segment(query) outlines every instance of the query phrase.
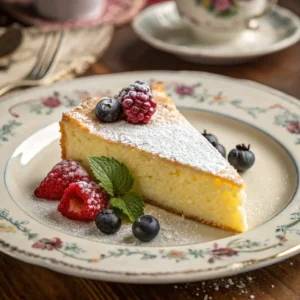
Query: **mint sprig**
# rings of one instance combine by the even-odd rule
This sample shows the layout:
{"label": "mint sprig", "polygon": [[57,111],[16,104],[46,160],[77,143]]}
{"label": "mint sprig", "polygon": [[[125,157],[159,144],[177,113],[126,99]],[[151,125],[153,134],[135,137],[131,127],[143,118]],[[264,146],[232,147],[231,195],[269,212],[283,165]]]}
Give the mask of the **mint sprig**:
{"label": "mint sprig", "polygon": [[110,204],[111,202],[112,207],[118,208],[120,210],[129,217],[130,221],[133,222],[139,217],[143,215],[144,213],[144,202],[142,197],[138,194],[134,192],[129,192],[120,198],[116,198],[114,197],[110,199]]}
{"label": "mint sprig", "polygon": [[131,222],[134,222],[136,219],[144,214],[144,203],[143,199],[140,195],[136,193],[131,191],[134,181],[133,177],[127,167],[122,163],[113,158],[101,156],[102,157],[89,157],[88,159],[93,173],[96,178],[99,182],[99,185],[105,189],[111,196],[110,202],[111,206],[120,210],[126,215],[127,215]]}
{"label": "mint sprig", "polygon": [[100,183],[99,184],[112,196],[119,196],[123,195],[131,189],[133,185],[134,180],[131,174],[126,166],[113,158],[101,156],[102,157],[90,157],[88,158],[92,171],[94,175]]}

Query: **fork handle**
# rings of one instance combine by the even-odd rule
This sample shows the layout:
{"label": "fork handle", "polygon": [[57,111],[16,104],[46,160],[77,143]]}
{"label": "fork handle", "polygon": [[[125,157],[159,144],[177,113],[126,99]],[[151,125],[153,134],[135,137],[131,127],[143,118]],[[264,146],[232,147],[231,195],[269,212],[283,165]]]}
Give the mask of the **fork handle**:
{"label": "fork handle", "polygon": [[8,83],[1,86],[0,87],[0,97],[2,96],[8,92],[17,88],[24,87],[31,87],[41,85],[37,82],[31,81],[15,81],[17,82]]}

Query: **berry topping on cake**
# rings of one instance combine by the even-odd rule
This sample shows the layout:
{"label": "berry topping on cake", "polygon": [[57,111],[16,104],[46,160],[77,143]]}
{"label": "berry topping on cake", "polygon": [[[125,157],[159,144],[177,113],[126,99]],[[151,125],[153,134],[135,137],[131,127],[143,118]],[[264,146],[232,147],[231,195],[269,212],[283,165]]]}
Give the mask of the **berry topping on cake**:
{"label": "berry topping on cake", "polygon": [[80,181],[89,182],[91,181],[89,175],[83,167],[78,163],[74,161],[70,160],[64,160],[54,166],[53,168],[43,180],[34,192],[34,195],[39,198],[42,198],[50,200],[60,200],[63,196],[65,189],[72,183]]}
{"label": "berry topping on cake", "polygon": [[60,202],[58,206],[58,211],[63,215],[70,219],[84,221],[94,220],[97,214],[105,208],[108,202],[108,194],[98,185],[94,182],[88,182],[81,181],[74,183],[70,184],[68,188],[65,191],[63,197]]}
{"label": "berry topping on cake", "polygon": [[103,122],[113,122],[119,119],[120,116],[122,111],[122,107],[117,98],[103,98],[103,99],[99,101],[95,108],[95,114],[98,119]]}
{"label": "berry topping on cake", "polygon": [[148,85],[144,81],[136,81],[128,87],[122,89],[122,90],[117,97],[123,108],[124,113],[126,117],[126,121],[133,124],[145,124],[149,122],[153,114],[155,113],[157,104],[151,93]]}
{"label": "berry topping on cake", "polygon": [[121,225],[121,218],[115,214],[113,210],[109,209],[105,209],[103,210],[97,214],[95,221],[97,228],[102,232],[106,234],[113,234],[117,232],[120,229]]}
{"label": "berry topping on cake", "polygon": [[136,220],[133,224],[132,228],[132,232],[134,236],[138,239],[143,242],[148,242],[154,239],[158,234],[160,230],[160,226],[158,220],[154,217],[150,215],[144,215]]}

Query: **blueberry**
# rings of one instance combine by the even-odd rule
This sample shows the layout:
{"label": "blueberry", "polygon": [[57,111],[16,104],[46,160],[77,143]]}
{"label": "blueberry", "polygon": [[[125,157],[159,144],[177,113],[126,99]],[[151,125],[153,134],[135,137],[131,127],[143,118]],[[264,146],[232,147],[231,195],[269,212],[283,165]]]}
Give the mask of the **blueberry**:
{"label": "blueberry", "polygon": [[121,225],[121,220],[113,211],[113,210],[108,209],[104,209],[96,215],[95,222],[98,229],[102,232],[106,234],[113,234],[115,233],[120,229]]}
{"label": "blueberry", "polygon": [[211,144],[215,147],[224,158],[226,158],[226,151],[225,147],[221,144],[213,142]]}
{"label": "blueberry", "polygon": [[218,142],[218,140],[216,136],[212,134],[206,132],[208,131],[204,130],[205,131],[201,134],[211,143],[213,143],[213,142],[217,144]]}
{"label": "blueberry", "polygon": [[237,145],[236,148],[231,150],[228,155],[228,160],[231,165],[236,169],[239,171],[245,171],[251,168],[253,165],[255,161],[255,157],[254,153],[250,150],[250,145],[246,146],[243,144],[241,145]]}
{"label": "blueberry", "polygon": [[136,220],[133,224],[132,228],[132,232],[134,236],[138,239],[143,242],[148,242],[154,239],[157,235],[159,233],[160,227],[158,220],[154,217],[150,215],[144,215]]}
{"label": "blueberry", "polygon": [[106,122],[113,122],[119,119],[120,115],[122,111],[122,107],[117,98],[104,98],[98,102],[95,108],[95,114],[97,118],[101,121]]}

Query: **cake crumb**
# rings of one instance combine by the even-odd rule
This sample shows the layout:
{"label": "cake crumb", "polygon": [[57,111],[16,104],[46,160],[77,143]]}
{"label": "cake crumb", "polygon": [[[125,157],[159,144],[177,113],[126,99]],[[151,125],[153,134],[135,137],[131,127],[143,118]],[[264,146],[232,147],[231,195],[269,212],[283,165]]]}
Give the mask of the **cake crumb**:
{"label": "cake crumb", "polygon": [[271,285],[271,288],[274,288],[274,285]]}
{"label": "cake crumb", "polygon": [[[196,283],[188,283],[180,285],[175,285],[179,287],[178,290],[187,289],[187,288],[192,289],[192,293],[196,299],[199,295],[199,299],[211,300],[215,297],[211,297],[210,294],[214,291],[223,291],[221,292],[227,291],[238,288],[238,295],[245,298],[250,299],[255,299],[255,295],[251,294],[252,291],[248,289],[248,285],[254,284],[255,277],[251,277],[246,275],[247,276],[239,276],[241,277],[234,276],[230,278],[221,278],[213,280],[204,281]],[[270,285],[268,286],[274,288],[274,285]],[[174,284],[173,286],[176,289]],[[227,293],[225,292],[226,295],[228,295]]]}
{"label": "cake crumb", "polygon": [[177,289],[179,287],[176,285],[175,284],[174,289]]}
{"label": "cake crumb", "polygon": [[228,282],[230,285],[234,285],[234,283],[232,279],[230,278],[229,277]]}

